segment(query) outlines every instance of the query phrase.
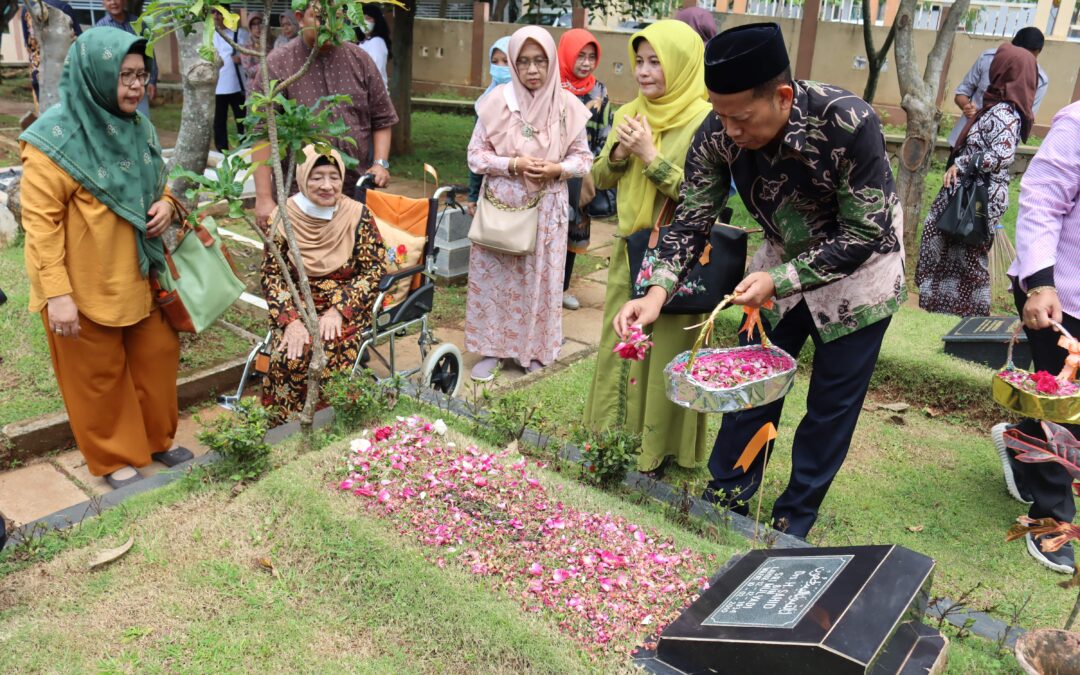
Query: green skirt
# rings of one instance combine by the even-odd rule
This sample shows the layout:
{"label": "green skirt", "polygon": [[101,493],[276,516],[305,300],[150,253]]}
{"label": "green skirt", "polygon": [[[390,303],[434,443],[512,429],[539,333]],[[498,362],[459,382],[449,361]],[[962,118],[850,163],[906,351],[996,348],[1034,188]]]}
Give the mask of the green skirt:
{"label": "green skirt", "polygon": [[[647,329],[654,344],[643,361],[631,363],[627,393],[625,428],[642,433],[642,445],[637,464],[640,471],[652,471],[668,456],[674,457],[679,465],[688,468],[697,467],[706,457],[706,416],[678,406],[666,399],[664,368],[675,356],[691,347],[697,334],[696,329],[688,332],[685,328],[704,321],[705,315],[663,315]],[[620,237],[615,241],[608,273],[603,325],[593,382],[586,407],[584,422],[587,427],[598,430],[619,424],[619,378],[622,372],[622,360],[612,352],[618,340],[612,325],[614,317],[630,297],[629,266],[624,239]]]}

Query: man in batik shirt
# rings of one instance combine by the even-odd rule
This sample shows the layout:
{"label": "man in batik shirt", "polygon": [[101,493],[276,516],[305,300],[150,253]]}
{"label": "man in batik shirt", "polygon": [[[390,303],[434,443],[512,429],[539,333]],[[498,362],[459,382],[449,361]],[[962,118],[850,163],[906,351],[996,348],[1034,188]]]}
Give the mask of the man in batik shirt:
{"label": "man in batik shirt", "polygon": [[[773,507],[773,526],[804,538],[816,520],[819,507],[847,452],[887,326],[905,298],[902,240],[902,219],[879,119],[872,107],[851,93],[829,85],[793,80],[779,25],[749,24],[717,35],[706,46],[706,82],[714,111],[700,127],[687,155],[681,205],[657,249],[647,296],[628,303],[614,320],[620,336],[633,324],[653,321],[704,250],[709,232],[728,196],[731,179],[749,212],[763,227],[765,239],[736,290],[736,303],[759,307],[775,299],[775,310],[764,312],[769,340],[796,357],[809,337],[816,346],[805,415],[794,434],[791,479]],[[779,423],[782,401],[725,416],[708,465],[713,477],[705,496],[743,514],[761,481],[765,452],[745,471],[734,466],[751,439],[766,423]]]}
{"label": "man in batik shirt", "polygon": [[[331,139],[331,144],[343,155],[357,160],[359,165],[345,171],[345,195],[351,195],[358,180],[364,173],[372,173],[376,187],[385,187],[390,181],[389,157],[392,128],[398,118],[379,71],[370,56],[355,43],[321,46],[308,70],[282,92],[284,97],[305,106],[314,107],[321,97],[336,95],[348,95],[351,102],[336,105],[332,118],[343,120],[347,127],[346,136]],[[273,50],[266,61],[270,81],[284,81],[300,71],[308,59],[315,41],[320,20],[317,14],[317,3],[311,2],[304,12],[294,12],[301,28],[301,39],[291,40],[286,46]],[[263,164],[255,170],[256,203],[255,208],[257,225],[264,227],[276,204],[270,165]],[[269,148],[264,148],[253,152],[253,159],[260,162],[269,158]],[[263,89],[261,72],[252,83],[252,96]],[[291,194],[296,192],[296,185],[291,185],[285,190]]]}

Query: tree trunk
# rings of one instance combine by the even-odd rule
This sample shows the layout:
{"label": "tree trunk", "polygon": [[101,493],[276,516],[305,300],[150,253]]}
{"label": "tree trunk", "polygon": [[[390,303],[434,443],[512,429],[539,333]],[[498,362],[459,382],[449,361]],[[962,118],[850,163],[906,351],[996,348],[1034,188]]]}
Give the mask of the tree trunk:
{"label": "tree trunk", "polygon": [[914,45],[913,20],[918,0],[901,0],[895,21],[896,28],[895,59],[901,95],[901,105],[907,116],[906,136],[900,154],[897,176],[897,185],[904,216],[904,244],[908,274],[913,273],[918,256],[918,232],[925,189],[925,179],[929,169],[941,115],[936,104],[938,85],[947,55],[955,37],[958,22],[966,13],[971,0],[957,0],[943,19],[924,70],[920,73]]}
{"label": "tree trunk", "polygon": [[870,3],[865,0],[862,4],[862,22],[864,42],[868,63],[868,76],[864,91],[863,98],[867,103],[872,103],[875,96],[880,74],[896,34],[896,22],[893,23],[881,49],[877,50],[874,43],[873,34],[873,20],[870,14]]}
{"label": "tree trunk", "polygon": [[[170,172],[176,165],[196,174],[202,174],[206,167],[211,141],[216,85],[220,65],[203,60],[198,51],[202,41],[202,31],[195,31],[185,36],[181,30],[175,34],[178,44],[183,92],[183,100],[180,126],[172,157],[167,168]],[[185,193],[189,186],[186,180],[178,179],[171,184],[172,193],[190,209],[196,205],[188,202]]]}
{"label": "tree trunk", "polygon": [[40,62],[38,77],[40,95],[39,102],[39,116],[52,106],[60,102],[59,89],[65,59],[70,46],[75,38],[74,31],[70,18],[60,10],[54,10],[40,0],[28,0],[25,5],[31,18],[34,35],[40,47]]}
{"label": "tree trunk", "polygon": [[395,55],[393,59],[391,96],[399,121],[393,128],[391,146],[392,157],[412,153],[411,132],[411,108],[413,29],[415,16],[416,0],[404,0],[405,8],[395,7],[392,34]]}

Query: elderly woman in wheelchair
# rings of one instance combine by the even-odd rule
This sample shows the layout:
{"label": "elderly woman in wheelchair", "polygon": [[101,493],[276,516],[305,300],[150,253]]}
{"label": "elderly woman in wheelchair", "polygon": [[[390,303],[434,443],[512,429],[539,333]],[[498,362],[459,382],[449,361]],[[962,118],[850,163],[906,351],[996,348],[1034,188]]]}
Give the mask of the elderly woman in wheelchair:
{"label": "elderly woman in wheelchair", "polygon": [[[285,206],[301,254],[299,262],[286,253],[284,270],[267,250],[264,254],[261,270],[263,294],[268,306],[271,331],[269,366],[263,379],[262,402],[274,411],[275,422],[280,423],[301,410],[307,393],[307,371],[311,353],[311,337],[294,305],[285,276],[298,280],[298,265],[302,265],[309,279],[319,318],[318,326],[328,361],[322,377],[353,369],[361,349],[364,330],[370,328],[373,306],[379,294],[378,283],[387,268],[387,250],[368,210],[363,204],[343,195],[344,164],[339,152],[322,155],[312,145],[303,149],[304,161],[295,168],[299,192],[288,199]],[[281,251],[288,251],[283,230],[274,234]],[[276,212],[269,221],[276,222]]]}

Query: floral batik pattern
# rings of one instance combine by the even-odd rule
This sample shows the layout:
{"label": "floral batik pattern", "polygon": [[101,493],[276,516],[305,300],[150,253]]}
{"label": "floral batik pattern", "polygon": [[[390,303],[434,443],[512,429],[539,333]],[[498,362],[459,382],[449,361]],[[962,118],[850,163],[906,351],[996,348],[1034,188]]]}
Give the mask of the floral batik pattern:
{"label": "floral batik pattern", "polygon": [[[535,250],[533,254],[520,256],[503,254],[475,245],[471,248],[466,307],[465,346],[471,352],[496,358],[511,358],[526,366],[535,360],[547,366],[557,358],[562,344],[562,294],[568,234],[568,194],[566,178],[582,176],[590,170],[593,159],[583,130],[562,160],[563,179],[546,183],[540,200]],[[500,202],[515,206],[528,203],[530,196],[523,177],[509,175],[510,158],[498,156],[482,125],[478,122],[468,148],[469,165],[472,170],[486,176],[485,182]]]}
{"label": "floral batik pattern", "polygon": [[[369,212],[366,208],[357,229],[355,244],[350,258],[342,267],[323,277],[309,278],[314,302],[319,316],[332,307],[337,308],[343,318],[341,338],[323,343],[328,364],[321,375],[324,380],[335,373],[350,370],[356,361],[362,341],[362,333],[369,328],[373,305],[378,294],[377,286],[386,269],[386,250]],[[271,325],[270,366],[262,385],[262,404],[272,409],[274,424],[280,424],[302,409],[307,393],[307,372],[311,351],[308,347],[298,359],[288,359],[284,350],[278,348],[286,326],[300,317],[291,298],[285,276],[286,272],[295,283],[299,275],[290,256],[285,255],[287,270],[283,272],[268,250],[264,255],[261,270],[263,293],[268,305]],[[279,234],[275,240],[283,252],[288,250],[284,238]]]}
{"label": "floral batik pattern", "polygon": [[[986,186],[989,198],[987,209],[989,236],[983,245],[975,247],[947,238],[937,227],[937,223],[956,191],[956,187],[941,189],[935,198],[924,224],[915,280],[918,285],[920,307],[928,311],[963,316],[985,316],[989,314],[991,301],[989,266],[989,252],[992,246],[994,230],[1008,206],[1010,170],[1020,138],[1020,116],[1010,103],[999,103],[978,119],[954,159],[960,181],[970,180],[972,174],[977,183]],[[977,153],[983,153],[980,166],[972,166]]]}
{"label": "floral batik pattern", "polygon": [[681,202],[673,223],[662,235],[649,284],[666,288],[670,298],[708,242],[709,232],[728,196],[732,179],[750,215],[763,227],[765,241],[749,265],[748,272],[767,271],[776,285],[777,310],[769,316],[771,322],[805,299],[823,341],[830,341],[891,315],[900,307],[906,295],[903,278],[902,218],[879,118],[872,107],[850,92],[822,83],[797,81],[788,125],[776,147],[754,150],[740,148],[730,139],[717,115],[709,114],[698,131],[687,154]]}

